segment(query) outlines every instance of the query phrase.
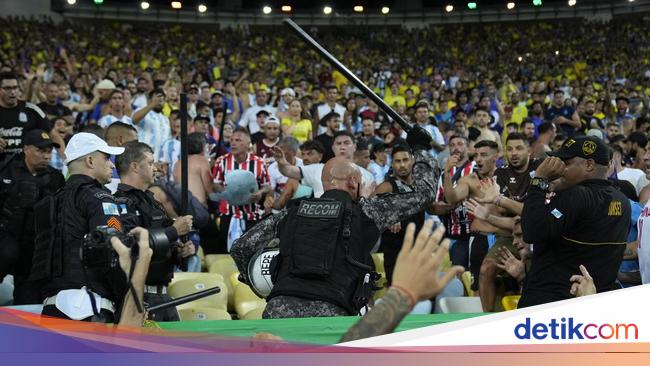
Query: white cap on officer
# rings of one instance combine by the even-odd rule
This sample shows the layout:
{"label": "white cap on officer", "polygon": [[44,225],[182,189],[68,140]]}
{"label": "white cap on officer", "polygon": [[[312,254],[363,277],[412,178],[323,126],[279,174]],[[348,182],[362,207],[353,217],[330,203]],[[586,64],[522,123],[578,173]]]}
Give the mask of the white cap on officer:
{"label": "white cap on officer", "polygon": [[77,159],[92,153],[98,151],[111,155],[119,155],[123,153],[125,149],[122,147],[112,147],[99,137],[90,133],[81,132],[74,135],[70,140],[65,148],[66,164],[67,165],[71,162]]}

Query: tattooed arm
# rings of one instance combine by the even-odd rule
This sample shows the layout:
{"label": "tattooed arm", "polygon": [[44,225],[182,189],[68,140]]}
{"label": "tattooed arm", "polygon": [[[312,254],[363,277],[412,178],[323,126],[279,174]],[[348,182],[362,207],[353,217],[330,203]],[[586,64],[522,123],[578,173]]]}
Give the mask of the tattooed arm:
{"label": "tattooed arm", "polygon": [[412,305],[408,295],[394,288],[390,288],[382,298],[378,304],[350,329],[345,334],[340,340],[340,343],[391,333],[399,325],[402,320],[412,309]]}
{"label": "tattooed arm", "polygon": [[348,342],[364,338],[382,335],[393,331],[418,301],[432,298],[441,292],[448,282],[463,271],[463,267],[455,266],[442,276],[437,276],[444,257],[448,256],[449,240],[441,241],[445,229],[441,225],[431,234],[433,222],[427,219],[414,244],[414,235],[415,227],[413,223],[409,224],[406,231],[402,248],[396,261],[393,277],[393,285],[379,303],[362,318],[342,337],[340,342]]}

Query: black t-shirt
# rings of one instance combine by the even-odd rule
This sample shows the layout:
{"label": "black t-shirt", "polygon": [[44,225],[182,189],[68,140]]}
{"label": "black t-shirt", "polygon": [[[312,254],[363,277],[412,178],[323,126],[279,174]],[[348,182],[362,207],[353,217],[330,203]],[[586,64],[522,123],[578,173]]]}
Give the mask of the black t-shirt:
{"label": "black t-shirt", "polygon": [[[559,108],[554,106],[550,106],[545,115],[548,122],[552,122],[556,117],[561,116],[570,120],[575,111],[572,107],[567,106],[563,106]],[[558,126],[561,128],[563,134],[568,137],[572,137],[575,134],[576,130],[575,128],[568,124],[562,124]]]}
{"label": "black t-shirt", "polygon": [[46,102],[42,102],[37,105],[47,116],[50,120],[51,119],[58,117],[72,116],[72,111],[67,107],[62,104],[58,103],[51,105]]}
{"label": "black t-shirt", "polygon": [[523,202],[524,199],[532,178],[531,173],[536,169],[540,162],[536,159],[530,159],[528,169],[521,173],[516,172],[511,166],[507,165],[501,168],[498,168],[495,172],[495,176],[497,179],[497,184],[500,186],[502,194],[516,201]]}
{"label": "black t-shirt", "polygon": [[251,135],[251,140],[252,144],[256,144],[264,139],[265,136],[263,132],[259,131]]}
{"label": "black t-shirt", "polygon": [[4,153],[0,153],[0,155],[20,153],[22,150],[22,139],[25,133],[33,129],[41,129],[48,132],[52,129],[50,123],[46,118],[45,113],[37,106],[31,103],[27,103],[23,101],[19,101],[17,106],[13,108],[6,108],[0,107],[0,138],[4,139],[7,143]]}

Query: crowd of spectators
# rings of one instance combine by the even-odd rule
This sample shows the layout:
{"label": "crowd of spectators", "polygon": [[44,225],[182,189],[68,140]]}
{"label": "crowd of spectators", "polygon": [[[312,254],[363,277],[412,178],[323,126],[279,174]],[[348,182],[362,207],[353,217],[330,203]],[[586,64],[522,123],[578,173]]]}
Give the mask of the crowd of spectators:
{"label": "crowd of spectators", "polygon": [[[150,144],[161,180],[179,181],[180,93],[188,94],[190,190],[214,219],[201,230],[201,244],[206,252],[228,252],[234,238],[266,215],[284,208],[288,199],[320,194],[318,184],[310,184],[305,172],[321,172],[307,166],[322,163],[337,155],[349,159],[362,169],[367,197],[390,176],[392,182],[401,179],[393,163],[395,147],[405,143],[406,133],[353,85],[283,27],[213,28],[208,26],[65,20],[2,18],[0,22],[0,72],[18,76],[21,99],[37,105],[51,121],[51,134],[66,143],[77,131],[92,132],[117,146],[133,125],[140,141]],[[480,179],[496,177],[496,189],[491,183],[469,183],[469,190],[460,201],[447,203],[449,196],[441,191],[428,213],[445,222],[452,239],[470,243],[469,233],[480,233],[486,240],[482,258],[470,258],[467,252],[451,262],[470,267],[485,310],[494,310],[494,292],[478,286],[495,281],[497,267],[521,281],[530,249],[523,241],[519,217],[529,181],[517,174],[531,175],[548,151],[558,150],[567,139],[582,135],[593,136],[610,145],[613,154],[607,175],[618,181],[633,205],[644,205],[650,197],[650,160],[645,156],[650,127],[650,97],[649,22],[625,16],[603,23],[576,19],[514,23],[447,25],[408,30],[397,27],[314,28],[309,31],[404,118],[425,128],[434,137],[430,153],[438,159],[439,168],[462,172],[449,181],[455,188],[457,179],[477,171]],[[236,206],[223,201],[209,205],[209,194],[227,189],[227,172],[239,169],[252,171],[260,189],[248,204]],[[619,278],[624,285],[641,283],[634,245],[629,245]],[[62,143],[52,156],[51,166],[66,173]],[[510,200],[513,208],[501,211],[489,220],[486,205],[504,206]],[[9,121],[0,120],[0,140],[11,138]],[[303,168],[295,179],[279,163]],[[516,194],[507,189],[514,178],[519,179]],[[487,226],[470,225],[476,216]],[[503,236],[508,244],[497,244]]]}

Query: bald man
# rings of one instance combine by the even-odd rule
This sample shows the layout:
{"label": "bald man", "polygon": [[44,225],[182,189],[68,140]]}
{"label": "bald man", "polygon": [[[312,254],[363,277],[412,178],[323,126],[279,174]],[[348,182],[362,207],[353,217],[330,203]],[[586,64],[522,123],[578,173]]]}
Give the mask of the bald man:
{"label": "bald man", "polygon": [[295,200],[289,203],[285,209],[264,219],[234,243],[231,253],[240,271],[240,281],[251,284],[248,274],[249,261],[275,237],[280,238],[280,252],[271,266],[274,285],[269,295],[263,318],[338,316],[357,315],[371,296],[375,278],[371,252],[381,233],[391,225],[425,209],[434,197],[439,174],[434,159],[425,149],[414,152],[415,160],[413,171],[414,192],[387,195],[380,197],[362,198],[362,171],[346,156],[335,157],[322,166],[321,182],[325,193],[320,198]]}

